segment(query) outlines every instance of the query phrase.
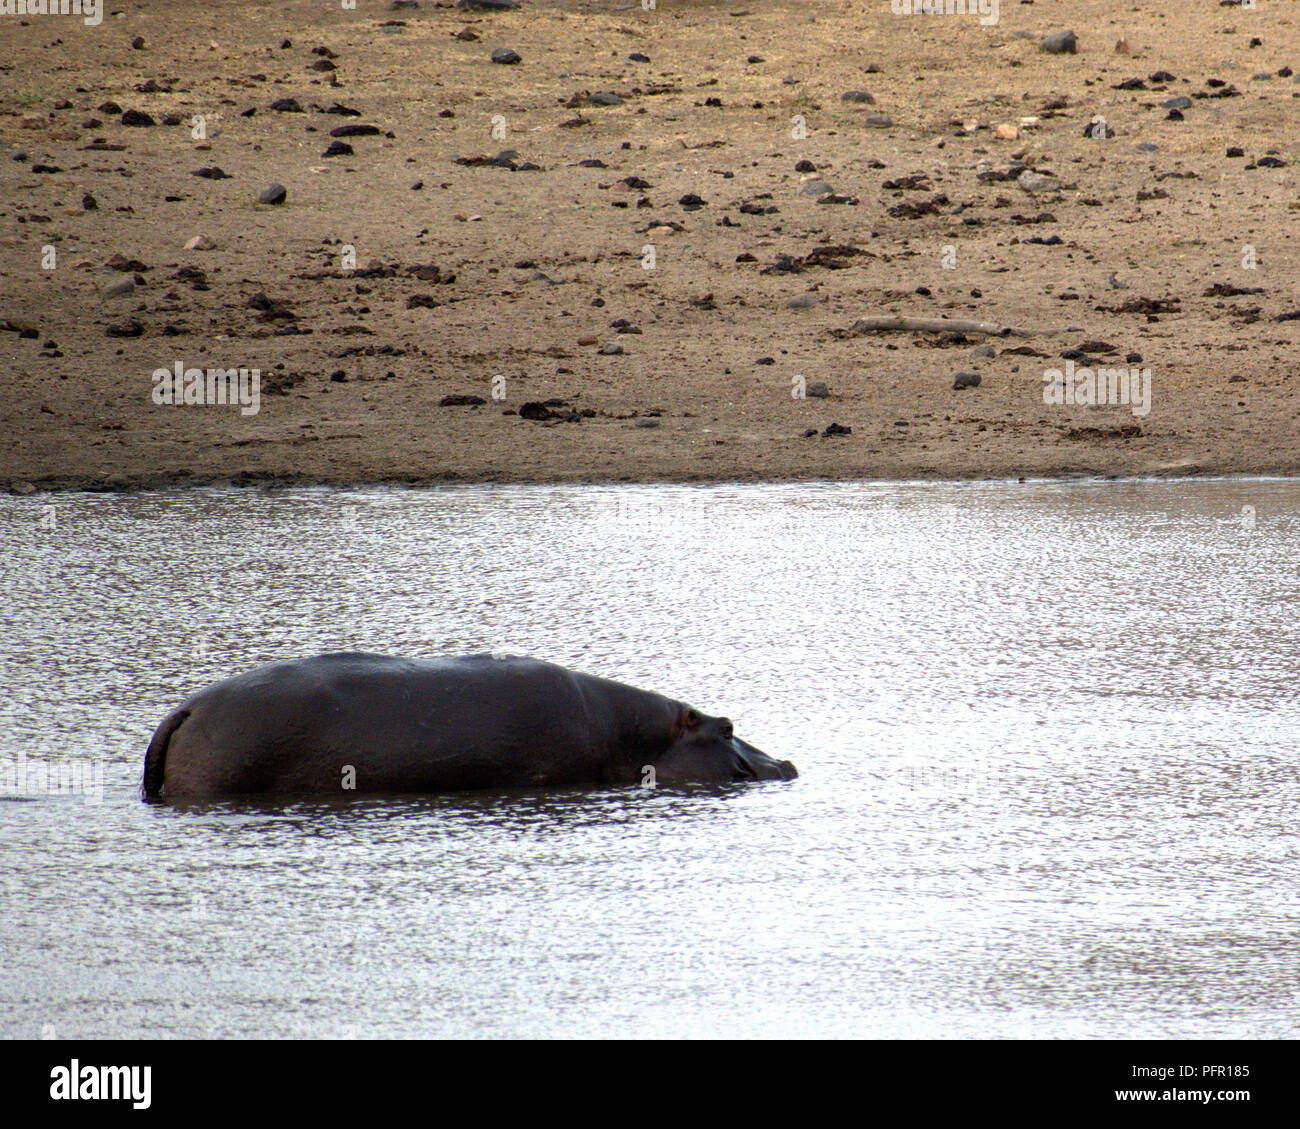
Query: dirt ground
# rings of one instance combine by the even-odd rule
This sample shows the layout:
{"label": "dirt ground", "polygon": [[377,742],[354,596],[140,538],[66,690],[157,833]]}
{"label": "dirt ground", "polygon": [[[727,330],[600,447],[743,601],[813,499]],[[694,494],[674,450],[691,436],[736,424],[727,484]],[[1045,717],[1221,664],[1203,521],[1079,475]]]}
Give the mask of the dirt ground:
{"label": "dirt ground", "polygon": [[[67,15],[0,16],[0,351],[0,487],[121,487],[177,481],[738,480],[1297,472],[1300,468],[1298,98],[1300,6],[1264,2],[1252,10],[1201,0],[1139,5],[1115,0],[1004,0],[994,26],[971,15],[893,14],[889,0],[602,3],[526,0],[517,11],[487,12],[427,1],[399,10],[379,1],[158,2],[106,5],[101,25]],[[259,408],[155,402],[156,369],[256,368]],[[1044,402],[1066,364],[1149,370],[1150,409]],[[887,315],[976,320],[1032,331],[1030,336],[854,330],[858,318]],[[1040,51],[1041,37],[1068,27],[1078,34],[1076,54]],[[274,181],[288,190],[283,204],[257,202]],[[496,48],[517,51],[520,62],[492,62]]]}

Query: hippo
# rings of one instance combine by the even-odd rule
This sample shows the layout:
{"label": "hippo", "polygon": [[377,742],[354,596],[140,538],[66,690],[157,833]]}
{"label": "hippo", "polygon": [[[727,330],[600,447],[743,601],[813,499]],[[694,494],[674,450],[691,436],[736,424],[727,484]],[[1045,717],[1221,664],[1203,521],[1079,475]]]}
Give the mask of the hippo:
{"label": "hippo", "polygon": [[788,780],[798,776],[793,764],[772,758],[735,736],[731,720],[707,715],[668,697],[536,659],[482,655],[417,659],[348,652],[271,663],[203,689],[184,702],[158,725],[146,753],[141,791],[145,800],[284,794],[419,793],[524,787],[608,787],[707,782]]}

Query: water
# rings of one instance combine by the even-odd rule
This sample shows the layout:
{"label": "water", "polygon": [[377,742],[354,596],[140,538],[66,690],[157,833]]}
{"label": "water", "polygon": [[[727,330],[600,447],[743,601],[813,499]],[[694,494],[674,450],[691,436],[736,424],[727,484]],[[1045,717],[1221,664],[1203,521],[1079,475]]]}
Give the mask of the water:
{"label": "water", "polygon": [[[218,491],[0,498],[5,565],[0,604],[0,767],[93,765],[77,792],[28,792],[0,803],[0,1033],[12,1036],[458,1036],[1293,1037],[1300,1035],[1300,781],[1296,666],[1300,482],[1146,482]],[[532,654],[653,689],[734,718],[740,736],[801,768],[795,783],[681,791],[472,795],[334,804],[146,806],[135,795],[143,752],[154,724],[189,691],[263,661],[338,648],[418,655],[493,650]]]}

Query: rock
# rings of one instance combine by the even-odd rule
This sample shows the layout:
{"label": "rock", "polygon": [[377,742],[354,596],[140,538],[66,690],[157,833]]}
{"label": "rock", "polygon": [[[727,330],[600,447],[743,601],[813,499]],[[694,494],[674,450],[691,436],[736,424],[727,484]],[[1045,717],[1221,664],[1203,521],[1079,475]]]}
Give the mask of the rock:
{"label": "rock", "polygon": [[323,158],[329,158],[338,156],[351,155],[355,152],[351,145],[341,141],[336,140],[331,142],[325,151],[321,154]]}
{"label": "rock", "polygon": [[1115,43],[1114,52],[1124,55],[1131,55],[1133,50],[1128,40],[1122,37]]}
{"label": "rock", "polygon": [[600,347],[598,353],[602,355],[624,355],[624,349],[621,344],[613,343],[609,343]]}
{"label": "rock", "polygon": [[865,116],[861,124],[868,128],[893,128],[894,122],[891,116],[885,113],[872,113]]}
{"label": "rock", "polygon": [[650,63],[651,61],[650,57],[640,52],[634,52],[628,55],[628,60],[640,63]]}
{"label": "rock", "polygon": [[258,200],[259,203],[270,205],[276,205],[283,204],[287,198],[287,191],[284,186],[278,183],[274,183],[260,193]]}
{"label": "rock", "polygon": [[133,338],[142,336],[144,331],[142,323],[135,319],[129,319],[122,322],[111,324],[104,330],[107,336],[118,338]]}
{"label": "rock", "polygon": [[998,139],[1007,140],[1016,140],[1019,135],[1019,131],[1015,126],[1005,123],[998,125],[995,130],[995,135]]}
{"label": "rock", "polygon": [[137,36],[131,40],[131,47],[136,50],[143,50],[145,46],[145,42],[144,38],[140,36]]}
{"label": "rock", "polygon": [[590,104],[600,106],[615,106],[624,104],[624,99],[616,93],[610,92],[596,92],[588,96],[587,101]]}
{"label": "rock", "polygon": [[519,9],[520,5],[516,0],[459,0],[456,7],[461,10],[486,11],[503,11]]}
{"label": "rock", "polygon": [[801,159],[795,166],[795,171],[802,173],[810,173],[818,171],[816,166],[812,161],[805,159]]}
{"label": "rock", "polygon": [[813,307],[819,303],[819,299],[815,295],[809,294],[803,294],[792,297],[787,303],[787,307],[795,309],[801,309]]}
{"label": "rock", "polygon": [[983,344],[970,349],[969,356],[976,358],[994,358],[996,355],[996,351],[993,346],[987,344]]}
{"label": "rock", "polygon": [[1059,189],[1059,182],[1057,178],[1029,171],[1024,171],[1017,180],[1017,184],[1023,189],[1031,193],[1035,193]]}
{"label": "rock", "polygon": [[833,186],[824,180],[812,180],[805,183],[801,190],[804,194],[811,195],[823,195],[834,191]]}
{"label": "rock", "polygon": [[439,401],[439,406],[476,406],[486,403],[485,399],[476,395],[468,394],[451,394],[442,397]]}
{"label": "rock", "polygon": [[271,104],[270,109],[277,112],[281,112],[300,113],[304,112],[301,106],[295,98],[288,97],[277,100]]}
{"label": "rock", "polygon": [[120,121],[122,125],[127,126],[150,127],[156,124],[155,120],[147,113],[133,109],[131,109],[122,113]]}
{"label": "rock", "polygon": [[13,480],[10,485],[10,489],[13,494],[25,496],[30,495],[36,492],[36,487],[31,483],[24,480]]}
{"label": "rock", "polygon": [[823,437],[844,436],[852,433],[852,427],[839,425],[837,422],[833,422],[821,433]]}
{"label": "rock", "polygon": [[954,378],[953,389],[956,390],[979,386],[981,382],[981,378],[978,373],[963,371],[956,374]]}
{"label": "rock", "polygon": [[102,293],[102,298],[107,300],[131,295],[135,289],[135,284],[132,278],[126,278],[118,281],[105,288]]}
{"label": "rock", "polygon": [[1171,110],[1182,110],[1191,108],[1194,104],[1190,97],[1182,96],[1175,96],[1160,103],[1161,107]]}
{"label": "rock", "polygon": [[841,101],[851,104],[875,104],[875,99],[871,94],[865,91],[857,90],[845,91],[840,95]]}
{"label": "rock", "polygon": [[214,166],[209,167],[203,167],[192,172],[191,175],[206,179],[218,180],[230,178],[229,174],[225,173],[220,167]]}
{"label": "rock", "polygon": [[185,243],[183,249],[188,250],[212,250],[216,248],[216,242],[204,234],[200,234],[193,237]]}
{"label": "rock", "polygon": [[382,131],[374,125],[358,123],[349,123],[331,130],[330,137],[337,138],[380,135]]}
{"label": "rock", "polygon": [[1073,30],[1063,30],[1051,34],[1042,39],[1039,44],[1039,51],[1055,54],[1072,53],[1077,53],[1077,38]]}
{"label": "rock", "polygon": [[806,396],[812,398],[827,398],[829,395],[829,390],[826,382],[818,381],[807,384],[806,391]]}
{"label": "rock", "polygon": [[492,63],[507,65],[520,63],[523,59],[518,53],[511,49],[507,48],[496,48],[491,54],[491,59]]}
{"label": "rock", "polygon": [[634,426],[638,428],[655,428],[660,426],[660,419],[656,417],[639,417],[634,422]]}
{"label": "rock", "polygon": [[704,206],[707,202],[701,197],[692,193],[688,193],[679,198],[678,203],[682,206],[689,209],[698,208]]}

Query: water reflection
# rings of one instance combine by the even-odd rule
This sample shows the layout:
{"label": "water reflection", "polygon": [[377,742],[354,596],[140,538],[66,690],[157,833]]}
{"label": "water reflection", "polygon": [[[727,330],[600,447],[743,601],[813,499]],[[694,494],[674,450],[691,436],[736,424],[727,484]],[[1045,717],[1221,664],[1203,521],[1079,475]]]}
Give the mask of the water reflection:
{"label": "water reflection", "polygon": [[[1300,1034],[1300,908],[1297,904],[1300,701],[1296,678],[1300,485],[1289,481],[1152,482],[218,491],[0,499],[6,554],[0,597],[0,759],[102,766],[103,797],[43,793],[0,804],[0,1031],[6,1034],[248,1036],[446,1035],[1293,1036]],[[147,806],[135,794],[144,747],[156,721],[191,690],[265,660],[342,648],[417,654],[496,650],[530,654],[658,690],[733,718],[745,739],[800,766],[798,781],[747,788],[525,793]]]}

